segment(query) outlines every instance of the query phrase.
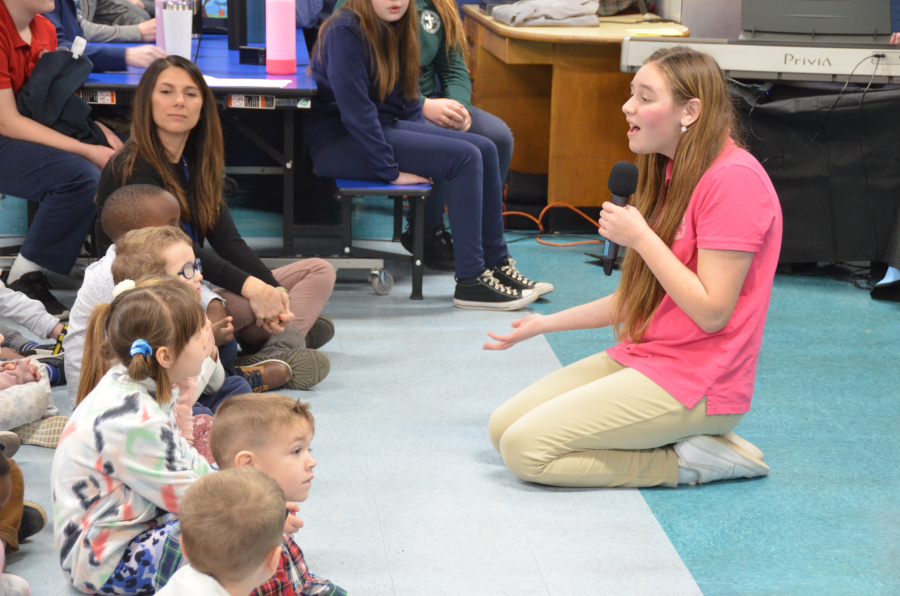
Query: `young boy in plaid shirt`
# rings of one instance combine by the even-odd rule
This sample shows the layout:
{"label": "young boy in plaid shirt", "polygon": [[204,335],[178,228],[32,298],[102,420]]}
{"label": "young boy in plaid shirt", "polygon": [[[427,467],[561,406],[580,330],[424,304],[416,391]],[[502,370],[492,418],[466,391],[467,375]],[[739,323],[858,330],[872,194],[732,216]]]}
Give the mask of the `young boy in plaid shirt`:
{"label": "young boy in plaid shirt", "polygon": [[[318,577],[309,572],[300,549],[291,537],[303,524],[293,513],[299,509],[292,503],[305,501],[308,497],[316,461],[308,450],[314,434],[314,419],[307,405],[280,394],[245,394],[231,397],[220,405],[215,416],[209,440],[213,455],[222,470],[250,465],[273,477],[282,489],[287,500],[293,504],[288,509],[280,562],[274,576],[254,590],[251,596],[346,596],[346,591],[326,580]],[[179,568],[186,564],[181,552],[179,531],[176,527],[166,540],[163,554],[154,583],[157,590],[165,586]]]}
{"label": "young boy in plaid shirt", "polygon": [[246,466],[203,476],[193,483],[184,496],[179,513],[181,540],[184,554],[190,563],[178,570],[163,589],[157,592],[157,596],[244,596],[274,575],[281,557],[285,498],[282,490],[272,478],[254,467]]}

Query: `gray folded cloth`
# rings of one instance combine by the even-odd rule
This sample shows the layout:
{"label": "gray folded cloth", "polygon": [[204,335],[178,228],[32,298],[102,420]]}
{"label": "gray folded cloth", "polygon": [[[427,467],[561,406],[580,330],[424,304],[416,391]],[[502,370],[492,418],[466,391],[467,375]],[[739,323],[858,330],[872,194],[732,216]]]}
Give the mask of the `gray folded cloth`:
{"label": "gray folded cloth", "polygon": [[574,26],[578,27],[599,26],[597,15],[599,8],[599,0],[522,0],[513,4],[497,6],[493,9],[492,17],[511,26],[517,27],[538,26]]}

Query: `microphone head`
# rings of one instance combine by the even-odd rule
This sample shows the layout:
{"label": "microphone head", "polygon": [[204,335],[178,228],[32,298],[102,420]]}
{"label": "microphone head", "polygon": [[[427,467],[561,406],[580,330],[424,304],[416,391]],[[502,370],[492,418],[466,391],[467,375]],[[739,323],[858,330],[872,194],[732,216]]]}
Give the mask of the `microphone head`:
{"label": "microphone head", "polygon": [[637,187],[639,174],[637,166],[631,162],[623,161],[619,161],[612,168],[608,181],[608,187],[612,194],[619,196],[626,197],[634,193]]}

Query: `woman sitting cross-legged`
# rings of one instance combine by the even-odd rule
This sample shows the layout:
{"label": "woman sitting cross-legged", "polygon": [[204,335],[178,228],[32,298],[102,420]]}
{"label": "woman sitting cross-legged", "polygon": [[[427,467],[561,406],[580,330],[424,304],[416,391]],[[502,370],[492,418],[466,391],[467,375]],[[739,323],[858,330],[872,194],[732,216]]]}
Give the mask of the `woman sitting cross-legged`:
{"label": "woman sitting cross-legged", "polygon": [[[331,368],[327,356],[316,349],[331,339],[335,330],[332,321],[320,314],[331,294],[335,280],[335,269],[323,259],[307,259],[270,271],[240,236],[223,197],[224,151],[221,125],[213,94],[196,66],[186,59],[174,55],[154,61],[140,79],[133,103],[131,137],[122,149],[114,155],[102,172],[98,188],[97,203],[100,210],[109,194],[123,186],[133,184],[151,184],[165,189],[178,199],[181,209],[181,220],[194,243],[194,253],[201,259],[206,280],[222,288],[219,292],[225,300],[225,311],[217,317],[210,313],[214,323],[226,315],[233,318],[235,336],[247,355],[236,361],[239,366],[251,365],[273,357],[287,362],[294,371],[288,389],[306,389],[322,380]],[[207,241],[215,252],[202,248]]]}
{"label": "woman sitting cross-legged", "polygon": [[599,228],[601,235],[627,249],[619,288],[610,296],[548,316],[533,314],[512,324],[515,330],[507,335],[488,334],[497,342],[484,344],[486,349],[505,349],[521,341],[545,332],[615,326],[621,343],[543,378],[499,407],[491,416],[488,434],[509,468],[522,479],[547,485],[583,487],[644,487],[762,476],[770,471],[758,449],[731,432],[750,408],[756,368],[782,236],[782,217],[776,193],[761,164],[733,140],[733,107],[721,69],[710,56],[685,48],[655,51],[634,77],[631,97],[624,105],[630,148],[637,153],[640,176],[633,207],[604,203]]}

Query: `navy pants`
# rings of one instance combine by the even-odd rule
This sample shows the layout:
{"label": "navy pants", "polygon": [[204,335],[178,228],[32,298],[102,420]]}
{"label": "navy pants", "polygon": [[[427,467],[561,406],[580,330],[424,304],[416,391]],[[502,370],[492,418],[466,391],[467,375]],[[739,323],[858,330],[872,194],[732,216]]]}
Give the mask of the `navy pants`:
{"label": "navy pants", "polygon": [[[500,179],[502,184],[508,173],[514,147],[514,141],[512,132],[502,119],[474,106],[470,113],[472,122],[469,133],[483,136],[491,140],[497,148],[499,164]],[[449,186],[446,180],[435,180],[431,196],[426,200],[424,217],[426,236],[429,232],[433,232],[443,224],[445,208],[448,203]],[[439,126],[430,122],[433,126]]]}
{"label": "navy pants", "polygon": [[68,152],[35,143],[0,136],[0,193],[39,202],[40,206],[20,251],[24,257],[46,269],[67,276],[73,267],[96,214],[94,199],[101,170],[88,160]]}
{"label": "navy pants", "polygon": [[220,404],[233,395],[243,394],[252,392],[250,385],[241,375],[235,376],[227,376],[219,390],[210,395],[201,395],[197,402],[193,405],[192,412],[194,415],[203,414],[207,414],[213,417]]}
{"label": "navy pants", "polygon": [[[384,126],[383,131],[386,142],[392,146],[395,158],[401,171],[447,182],[449,217],[454,236],[454,253],[457,279],[471,279],[496,266],[508,255],[503,230],[500,167],[496,144],[483,136],[444,129],[427,122],[398,121],[394,126]],[[372,173],[362,148],[348,133],[311,156],[318,173],[326,177],[371,180],[379,179]]]}

